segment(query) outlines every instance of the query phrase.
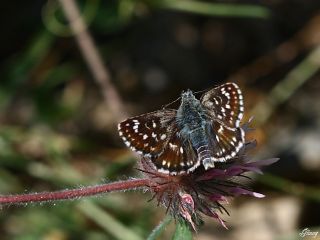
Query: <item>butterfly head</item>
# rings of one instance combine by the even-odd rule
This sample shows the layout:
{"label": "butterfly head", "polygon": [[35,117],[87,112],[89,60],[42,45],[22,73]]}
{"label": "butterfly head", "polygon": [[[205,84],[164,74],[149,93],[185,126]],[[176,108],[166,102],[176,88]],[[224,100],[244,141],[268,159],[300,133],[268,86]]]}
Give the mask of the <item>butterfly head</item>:
{"label": "butterfly head", "polygon": [[182,91],[181,98],[181,102],[184,103],[190,102],[194,102],[196,99],[192,91],[188,89],[189,90],[187,90],[183,92]]}

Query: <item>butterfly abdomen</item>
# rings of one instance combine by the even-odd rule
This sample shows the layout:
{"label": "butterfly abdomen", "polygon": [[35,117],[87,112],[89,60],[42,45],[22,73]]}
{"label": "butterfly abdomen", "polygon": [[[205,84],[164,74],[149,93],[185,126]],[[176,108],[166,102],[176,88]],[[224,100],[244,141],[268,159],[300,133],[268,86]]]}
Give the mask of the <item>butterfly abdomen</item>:
{"label": "butterfly abdomen", "polygon": [[196,149],[199,161],[202,163],[205,168],[206,169],[214,167],[214,162],[212,161],[211,152],[211,151],[208,145],[202,145]]}

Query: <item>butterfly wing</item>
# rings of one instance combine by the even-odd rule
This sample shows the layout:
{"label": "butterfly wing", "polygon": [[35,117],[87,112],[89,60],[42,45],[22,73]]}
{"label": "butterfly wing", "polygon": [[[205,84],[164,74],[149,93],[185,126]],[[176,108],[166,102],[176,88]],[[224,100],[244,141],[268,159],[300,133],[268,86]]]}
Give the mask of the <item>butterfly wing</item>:
{"label": "butterfly wing", "polygon": [[244,131],[240,128],[231,128],[218,122],[213,120],[211,125],[210,132],[209,137],[210,135],[210,144],[212,147],[212,152],[211,156],[213,161],[223,162],[228,160],[234,158],[243,146],[245,141],[244,137],[245,137]]}
{"label": "butterfly wing", "polygon": [[158,157],[150,160],[154,163],[159,172],[174,175],[192,172],[194,170],[200,165],[200,161],[195,154],[189,141],[182,142],[178,132],[175,132],[168,141],[164,150]]}
{"label": "butterfly wing", "polygon": [[[243,97],[240,89],[236,83],[226,83],[207,92],[202,96],[201,101],[212,121],[208,125],[208,133],[211,149],[211,157],[213,162],[223,162],[228,160],[234,158],[243,146],[245,141],[244,137],[245,137],[244,131],[240,127],[240,121],[242,120],[244,108],[243,103]],[[213,166],[212,161],[211,163],[203,163],[209,167]]]}
{"label": "butterfly wing", "polygon": [[240,122],[243,116],[244,109],[243,98],[241,91],[237,84],[233,83],[226,83],[211,90],[207,92],[202,96],[201,101],[203,105],[213,117],[219,120],[227,126],[232,128],[240,126]]}
{"label": "butterfly wing", "polygon": [[176,111],[168,109],[164,109],[134,117],[128,119],[118,124],[118,129],[120,137],[123,139],[124,143],[134,151],[147,157],[157,157],[164,149],[172,131],[172,125],[175,119]]}

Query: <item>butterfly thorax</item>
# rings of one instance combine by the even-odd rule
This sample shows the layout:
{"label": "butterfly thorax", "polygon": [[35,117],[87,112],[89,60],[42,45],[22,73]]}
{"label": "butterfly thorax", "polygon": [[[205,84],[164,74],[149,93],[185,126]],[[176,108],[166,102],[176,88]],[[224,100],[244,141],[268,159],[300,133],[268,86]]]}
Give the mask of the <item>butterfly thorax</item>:
{"label": "butterfly thorax", "polygon": [[181,94],[181,104],[177,112],[176,119],[177,124],[180,130],[180,137],[185,141],[190,141],[194,149],[198,149],[197,148],[204,145],[208,143],[206,131],[208,119],[206,114],[205,109],[203,109],[202,105],[198,99],[196,99],[192,92],[189,90]]}

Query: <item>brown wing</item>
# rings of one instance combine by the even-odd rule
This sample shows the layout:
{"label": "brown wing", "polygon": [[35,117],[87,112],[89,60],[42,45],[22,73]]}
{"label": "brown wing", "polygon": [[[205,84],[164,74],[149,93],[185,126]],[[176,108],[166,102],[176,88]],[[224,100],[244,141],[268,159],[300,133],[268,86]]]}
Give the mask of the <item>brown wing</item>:
{"label": "brown wing", "polygon": [[172,125],[175,119],[176,111],[168,109],[169,110],[161,110],[153,112],[130,118],[118,124],[118,129],[120,137],[123,139],[124,143],[134,151],[147,157],[155,157],[159,155],[164,149],[172,131]]}
{"label": "brown wing", "polygon": [[244,137],[244,131],[240,128],[231,128],[224,125],[217,121],[212,121],[212,128],[213,132],[210,135],[210,140],[212,147],[212,155],[213,161],[223,162],[230,159],[234,158],[243,146],[245,141]]}
{"label": "brown wing", "polygon": [[164,150],[157,158],[151,159],[154,164],[159,171],[163,173],[174,175],[192,172],[200,165],[200,162],[196,156],[194,152],[190,143],[186,142],[182,143],[177,131],[168,141]]}
{"label": "brown wing", "polygon": [[217,119],[224,123],[227,126],[232,128],[240,126],[240,122],[242,119],[244,110],[243,97],[240,89],[237,84],[233,83],[226,83],[211,90],[207,92],[202,96],[201,101],[203,105],[208,111],[208,112],[212,117]]}

